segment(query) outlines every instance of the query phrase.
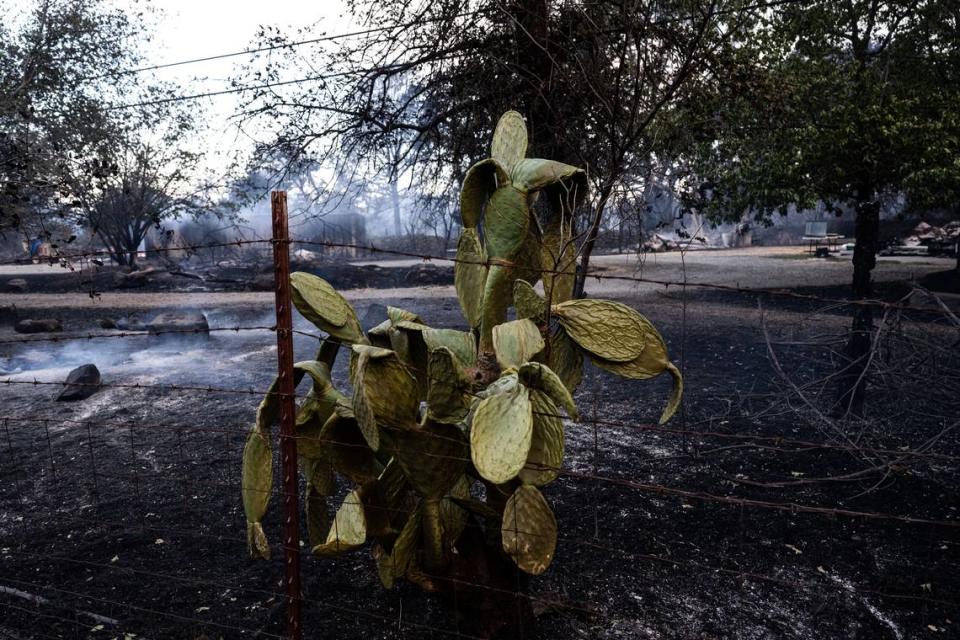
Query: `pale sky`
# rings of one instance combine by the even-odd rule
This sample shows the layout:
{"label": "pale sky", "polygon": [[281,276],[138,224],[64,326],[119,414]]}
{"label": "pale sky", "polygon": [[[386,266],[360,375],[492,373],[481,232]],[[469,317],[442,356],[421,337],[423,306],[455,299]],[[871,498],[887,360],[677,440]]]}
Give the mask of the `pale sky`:
{"label": "pale sky", "polygon": [[[298,30],[312,27],[311,36],[315,37],[324,32],[329,35],[356,30],[339,0],[164,0],[154,0],[153,5],[161,11],[153,41],[146,51],[146,64],[162,64],[244,50],[257,46],[253,39],[261,24],[279,27],[292,39],[299,39]],[[248,59],[247,55],[181,66],[155,71],[156,78],[181,85],[185,94],[201,93],[230,88],[228,80]],[[205,109],[210,130],[205,146],[210,153],[208,160],[210,167],[220,167],[226,155],[250,143],[239,137],[228,119],[236,110],[241,96],[231,94],[200,100],[197,104]],[[309,69],[295,70],[293,76],[300,77],[313,75]],[[119,6],[136,6],[135,0],[115,0]]]}

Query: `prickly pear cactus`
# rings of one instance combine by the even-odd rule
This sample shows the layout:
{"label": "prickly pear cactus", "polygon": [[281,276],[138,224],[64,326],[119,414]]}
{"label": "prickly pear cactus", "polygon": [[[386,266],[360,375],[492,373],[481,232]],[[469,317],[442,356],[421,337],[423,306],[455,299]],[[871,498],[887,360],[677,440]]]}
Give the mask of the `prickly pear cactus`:
{"label": "prickly pear cactus", "polygon": [[[307,527],[313,554],[325,558],[371,545],[381,580],[388,588],[403,577],[427,588],[436,588],[469,521],[485,528],[521,571],[539,575],[554,559],[558,523],[541,489],[560,475],[564,452],[564,419],[578,419],[572,394],[581,380],[584,355],[601,368],[626,378],[645,379],[667,372],[673,377],[674,389],[660,420],[665,423],[677,409],[682,392],[681,374],[669,360],[663,339],[648,320],[628,306],[608,300],[570,300],[573,279],[572,210],[587,196],[584,171],[555,161],[525,158],[526,128],[520,115],[510,111],[501,118],[494,135],[491,157],[473,166],[466,175],[461,194],[462,231],[454,282],[469,331],[430,328],[415,313],[389,307],[388,320],[364,333],[351,305],[324,280],[302,272],[291,276],[294,303],[301,314],[328,335],[314,360],[296,364],[297,383],[308,376],[312,385],[297,414],[298,449],[306,482]],[[267,393],[244,449],[242,476],[250,555],[269,559],[270,549],[261,521],[267,509],[272,477],[271,429],[278,411],[277,396]],[[340,349],[350,357],[351,397],[334,388],[330,372]],[[330,522],[327,501],[336,491],[335,475],[352,485]],[[543,224],[530,210],[537,197],[546,197],[549,211]],[[533,287],[542,275],[545,297]],[[510,306],[516,309],[516,320],[506,321]]]}

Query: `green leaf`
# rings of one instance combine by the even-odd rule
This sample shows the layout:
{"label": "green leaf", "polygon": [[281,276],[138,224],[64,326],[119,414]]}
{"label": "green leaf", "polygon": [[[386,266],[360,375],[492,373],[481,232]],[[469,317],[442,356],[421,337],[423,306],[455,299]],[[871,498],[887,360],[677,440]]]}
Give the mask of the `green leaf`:
{"label": "green leaf", "polygon": [[494,326],[493,331],[493,344],[497,359],[503,368],[519,367],[520,365],[529,361],[546,346],[537,326],[531,319],[521,319]]}
{"label": "green leaf", "polygon": [[606,300],[581,299],[564,302],[553,306],[553,313],[569,336],[583,349],[596,357],[615,362],[628,362],[636,359],[643,351],[649,334],[648,323],[639,313],[623,304]]}
{"label": "green leaf", "polygon": [[417,508],[407,519],[393,546],[389,561],[389,570],[393,578],[403,577],[414,559],[421,539],[422,523],[422,508]]}
{"label": "green leaf", "polygon": [[557,531],[555,516],[539,490],[531,485],[519,486],[507,502],[504,510],[501,531],[503,549],[521,570],[532,575],[539,575],[547,569],[553,560],[556,545]]}
{"label": "green leaf", "polygon": [[568,213],[557,213],[545,222],[539,251],[545,295],[551,305],[560,303],[571,299],[574,286],[577,261],[576,247],[572,240],[574,236],[573,229],[573,215]]}
{"label": "green leaf", "polygon": [[490,155],[510,174],[516,164],[522,160],[525,155],[528,141],[527,130],[523,117],[518,112],[510,110],[503,114],[499,120],[494,132]]}
{"label": "green leaf", "polygon": [[465,500],[470,498],[470,483],[466,476],[462,475],[454,485],[447,496],[441,501],[440,510],[440,516],[444,542],[444,546],[449,549],[453,547],[460,537],[468,522],[469,514],[456,500]]}
{"label": "green leaf", "polygon": [[509,390],[487,397],[479,402],[473,415],[470,439],[472,461],[479,474],[484,478],[496,484],[502,484],[514,478],[525,465],[532,438],[532,411],[527,388],[517,385]]}
{"label": "green leaf", "polygon": [[296,272],[291,275],[291,294],[294,305],[303,316],[323,331],[344,342],[361,342],[365,339],[360,324],[352,307],[328,282],[314,275],[302,272]]}
{"label": "green leaf", "polygon": [[[251,556],[269,559],[270,550],[260,522],[266,512],[272,490],[272,464],[271,427],[277,421],[280,405],[280,378],[275,378],[257,409],[256,420],[245,443],[242,464],[241,493],[248,526],[248,550]],[[293,384],[295,388],[301,381],[304,374],[303,369],[295,369]]]}
{"label": "green leaf", "polygon": [[332,493],[335,487],[333,471],[329,464],[322,460],[313,460],[301,458],[304,475],[307,480],[305,495],[305,508],[308,534],[311,546],[315,546],[322,543],[325,534],[329,526],[329,520],[326,497]]}

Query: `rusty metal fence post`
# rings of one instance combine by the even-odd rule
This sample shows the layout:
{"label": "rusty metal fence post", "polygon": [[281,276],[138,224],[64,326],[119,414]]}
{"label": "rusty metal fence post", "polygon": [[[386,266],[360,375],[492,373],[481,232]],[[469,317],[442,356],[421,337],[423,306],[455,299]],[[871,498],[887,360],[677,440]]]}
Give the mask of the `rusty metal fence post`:
{"label": "rusty metal fence post", "polygon": [[286,191],[272,191],[271,196],[277,344],[278,348],[278,372],[279,378],[281,465],[283,500],[284,579],[286,590],[287,636],[292,640],[300,640],[302,636],[302,598],[300,572],[300,547],[297,460],[297,447],[295,433],[295,414],[293,356],[292,307],[290,289],[289,245]]}

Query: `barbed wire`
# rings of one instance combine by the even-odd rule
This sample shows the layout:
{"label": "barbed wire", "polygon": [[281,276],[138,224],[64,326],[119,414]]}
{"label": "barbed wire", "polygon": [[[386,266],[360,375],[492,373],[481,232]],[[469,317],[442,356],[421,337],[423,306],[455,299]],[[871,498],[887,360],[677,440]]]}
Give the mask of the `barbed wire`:
{"label": "barbed wire", "polygon": [[439,18],[424,18],[414,21],[335,34],[326,35],[305,39],[201,57],[112,72],[100,75],[83,77],[78,81],[87,81],[133,74],[224,59],[278,50],[287,50],[306,45],[396,30],[479,15],[490,12],[490,8],[477,10]]}
{"label": "barbed wire", "polygon": [[[633,275],[620,275],[591,272],[585,278],[601,281],[616,281],[658,285],[668,289],[672,287],[679,289],[692,288],[708,289],[742,294],[792,298],[798,300],[840,306],[868,306],[940,317],[955,317],[951,310],[913,307],[908,303],[871,299],[836,298],[811,294],[801,293],[784,288],[747,287],[709,282],[697,282],[652,278]],[[145,250],[139,253],[173,253],[181,251],[192,252],[207,248],[236,247],[258,244],[272,244],[280,242],[292,245],[314,246],[337,249],[348,249],[393,256],[418,259],[428,262],[438,261],[487,267],[498,266],[527,270],[531,270],[529,266],[503,259],[471,260],[451,256],[428,254],[379,247],[375,245],[324,241],[260,239],[225,242]],[[60,262],[101,255],[110,255],[110,251],[95,251],[60,255],[45,259],[52,266],[57,266]],[[542,274],[563,275],[567,271],[542,267],[533,270]],[[36,259],[26,258],[0,264],[35,264]]]}
{"label": "barbed wire", "polygon": [[[243,326],[239,325],[222,327],[178,329],[148,329],[149,323],[145,323],[144,329],[122,330],[118,333],[96,333],[74,334],[4,339],[0,340],[0,344],[26,344],[38,342],[53,342],[87,341],[101,339],[145,337],[153,337],[167,335],[196,335],[222,332],[231,333],[238,333],[248,331],[262,331],[277,332],[277,325],[259,325]],[[323,340],[324,336],[308,331],[293,329],[291,333],[316,339]]]}
{"label": "barbed wire", "polygon": [[[670,556],[641,553],[601,544],[597,540],[565,536],[558,536],[556,542],[576,546],[585,546],[628,559],[650,561],[679,566],[693,567],[712,574],[720,573],[741,579],[747,578],[792,587],[812,587],[814,583],[797,580],[790,580],[740,569],[733,569]],[[839,585],[817,581],[816,587],[826,586],[831,589],[842,592],[850,591],[893,599],[903,599],[960,608],[960,603],[946,600],[908,594],[886,592],[851,584]],[[97,563],[48,554],[31,554],[20,549],[17,555],[28,555],[41,559],[48,559],[88,565],[193,583],[219,586],[224,583],[196,580],[173,575],[150,572],[103,563]],[[166,532],[199,538],[209,538],[220,542],[231,539],[238,544],[246,544],[246,540],[239,537],[233,538],[220,535],[204,534],[195,530],[174,529],[170,527],[154,527],[147,525],[97,520],[102,524],[107,524],[127,529],[139,529]],[[461,579],[453,579],[458,583],[467,586],[504,593],[537,602],[592,613],[598,613],[593,609],[569,605],[551,598],[543,598],[536,595],[517,592]],[[411,510],[393,508],[371,503],[362,503],[365,509],[410,515]],[[541,532],[518,529],[509,529],[510,531],[533,537],[544,536]],[[249,587],[238,587],[244,591],[264,593],[275,596],[280,594]],[[450,581],[451,577],[422,573],[426,577]],[[283,544],[278,542],[270,545],[277,549],[284,549]],[[218,487],[223,485],[206,481],[204,485]],[[814,571],[810,570],[812,576],[820,578]]]}
{"label": "barbed wire", "polygon": [[[879,512],[864,511],[791,502],[782,502],[734,496],[718,495],[700,491],[694,491],[652,483],[643,483],[626,479],[583,473],[552,466],[527,462],[531,469],[553,472],[565,477],[606,483],[630,488],[643,492],[724,504],[742,507],[750,507],[797,513],[815,514],[833,517],[839,516],[872,520],[887,520],[910,524],[956,528],[960,528],[960,520],[939,520]],[[448,459],[465,463],[473,462],[467,457],[424,452],[424,456],[440,459]],[[317,438],[304,438],[312,442],[354,446],[365,446],[354,443]],[[427,434],[438,439],[450,440],[459,444],[463,440],[438,434]],[[392,427],[399,432],[404,430],[398,427]]]}
{"label": "barbed wire", "polygon": [[[528,462],[527,468],[543,471],[551,471],[570,481],[604,483],[642,493],[650,493],[677,499],[709,502],[740,508],[742,513],[744,508],[764,509],[834,518],[845,517],[876,521],[895,522],[932,528],[941,527],[951,529],[960,527],[960,521],[947,519],[937,520],[907,515],[848,509],[790,502],[764,500],[712,493],[601,475]],[[167,423],[159,425],[131,422],[104,422],[93,419],[83,420],[55,418],[11,417],[4,420],[5,427],[9,422],[41,422],[47,433],[51,423],[58,421],[87,427],[87,441],[76,446],[88,445],[90,461],[92,465],[98,457],[93,449],[93,436],[90,430],[94,426],[114,426],[131,430],[131,450],[134,455],[133,474],[117,473],[109,469],[91,469],[93,482],[92,491],[95,513],[99,514],[101,507],[97,496],[102,492],[97,481],[126,481],[136,484],[139,498],[139,482],[144,481],[172,482],[183,484],[185,502],[187,484],[216,489],[215,496],[222,489],[264,491],[255,487],[244,487],[242,481],[236,483],[212,481],[204,478],[166,477],[158,472],[154,474],[138,472],[136,464],[136,448],[132,435],[134,429],[171,429],[178,435],[187,430],[243,435],[242,429],[226,428],[223,424],[183,426]],[[951,601],[906,594],[892,594],[853,585],[787,580],[777,577],[670,557],[639,554],[620,548],[610,547],[597,541],[561,536],[557,542],[615,553],[629,559],[685,565],[709,572],[775,583],[790,587],[817,588],[824,586],[842,592],[850,591],[888,598],[908,600],[957,608],[960,604]],[[599,425],[636,429],[664,435],[739,439],[752,439],[751,445],[768,449],[786,444],[813,449],[831,449],[874,453],[915,458],[956,461],[957,457],[923,451],[905,451],[816,442],[768,436],[687,429],[675,430],[652,424],[633,423],[601,419],[595,415],[592,419],[578,420],[576,424]],[[110,388],[145,389],[207,393],[235,393],[263,397],[270,394],[252,389],[248,390],[158,383],[115,384],[107,383],[94,386]],[[227,540],[241,544],[247,543],[241,536],[207,534],[197,528],[181,529],[163,525],[154,527],[141,522],[140,528],[177,535],[200,537],[221,542]],[[70,340],[89,340],[105,337],[125,338],[151,335],[150,332],[126,332],[119,334],[97,335],[93,334],[60,336],[48,338],[27,338],[20,340],[1,340],[0,344],[27,342]],[[9,441],[11,456],[16,456],[16,469],[13,473],[17,491],[24,514],[30,513],[36,508],[24,500],[24,488],[20,486],[22,464]],[[292,437],[319,444],[330,444],[367,448],[362,444],[297,435]],[[384,250],[383,252],[430,260],[449,260],[455,262],[468,262],[453,258]],[[0,384],[47,385],[70,386],[65,382],[9,380],[0,380]],[[214,331],[276,331],[276,326],[238,327],[217,327]],[[378,619],[394,623],[395,619],[365,611],[343,608],[346,613]],[[447,458],[470,464],[469,458],[461,456],[449,456],[427,452],[424,457]],[[268,239],[222,243],[222,246],[240,246],[247,244],[275,242]],[[425,625],[421,625],[425,629],[462,637],[475,637]],[[650,280],[624,276],[610,276],[598,275],[598,279],[624,279],[638,281]],[[499,589],[500,592],[534,600],[537,596]],[[161,616],[169,615],[164,612],[128,605],[135,609]],[[360,248],[364,247],[342,243],[321,243],[325,246]],[[285,496],[282,486],[271,487],[270,495]],[[539,599],[544,604],[560,607],[567,606],[562,602]],[[771,293],[771,290],[741,289],[735,289],[747,293]],[[125,528],[137,528],[137,524],[112,522],[111,524]],[[201,330],[170,330],[169,333],[197,333]],[[866,301],[843,301],[813,297],[820,300],[829,300],[834,303],[854,303]],[[410,512],[379,505],[372,506],[395,512]],[[324,339],[319,334],[294,331],[318,339]],[[307,241],[290,241],[289,244],[321,244]],[[594,613],[593,609],[570,606],[569,608]],[[698,287],[697,283],[684,282],[672,284]],[[563,415],[540,412],[547,416],[566,419]],[[125,603],[100,600],[117,606],[126,607]],[[478,588],[497,589],[488,585],[474,584]],[[200,512],[201,509],[184,507],[187,512]],[[48,452],[53,466],[53,454],[48,441]],[[169,614],[173,618],[194,621],[175,614]],[[88,519],[77,518],[77,522],[90,523]],[[169,248],[156,251],[176,251],[180,248]],[[73,593],[76,597],[91,598],[87,595]],[[216,624],[196,619],[199,624]],[[776,453],[798,453],[794,450],[782,451]],[[534,532],[519,532],[528,535],[539,535]],[[282,544],[271,548],[286,548]],[[560,273],[555,270],[543,270],[547,272]],[[242,428],[249,433],[249,425]],[[665,284],[661,281],[651,281],[657,284]],[[436,578],[450,579],[448,575]],[[323,602],[317,603],[326,606],[332,606]],[[298,398],[309,397],[293,394]],[[54,482],[59,481],[54,473]],[[416,623],[405,623],[415,627]]]}

